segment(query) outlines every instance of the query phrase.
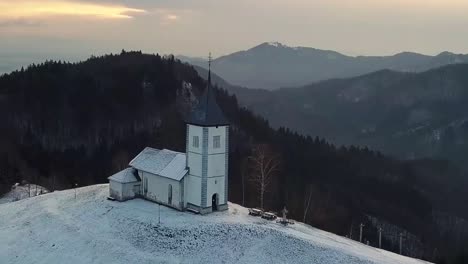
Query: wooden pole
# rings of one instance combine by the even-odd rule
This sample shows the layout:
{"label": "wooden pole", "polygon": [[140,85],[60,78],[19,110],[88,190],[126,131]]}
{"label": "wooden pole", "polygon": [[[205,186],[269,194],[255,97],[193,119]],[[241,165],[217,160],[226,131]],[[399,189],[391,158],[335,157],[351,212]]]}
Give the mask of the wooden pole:
{"label": "wooden pole", "polygon": [[364,224],[361,223],[360,226],[360,236],[359,240],[362,244],[362,240],[363,230]]}
{"label": "wooden pole", "polygon": [[403,233],[400,233],[400,239],[399,250],[401,256],[402,254],[402,247],[403,237]]}
{"label": "wooden pole", "polygon": [[382,229],[383,228],[379,227],[379,248],[382,248]]}

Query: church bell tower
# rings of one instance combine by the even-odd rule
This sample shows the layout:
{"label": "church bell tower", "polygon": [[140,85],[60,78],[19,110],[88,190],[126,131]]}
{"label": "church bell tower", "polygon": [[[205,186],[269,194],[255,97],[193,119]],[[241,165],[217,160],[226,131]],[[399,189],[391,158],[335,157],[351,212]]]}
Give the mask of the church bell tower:
{"label": "church bell tower", "polygon": [[228,210],[228,182],[229,124],[222,111],[217,104],[214,92],[211,86],[211,55],[210,53],[209,62],[208,82],[206,88],[199,100],[198,104],[187,121],[186,148],[187,166],[190,172],[186,177],[184,184],[184,194],[186,202],[186,207],[204,214],[214,211]]}

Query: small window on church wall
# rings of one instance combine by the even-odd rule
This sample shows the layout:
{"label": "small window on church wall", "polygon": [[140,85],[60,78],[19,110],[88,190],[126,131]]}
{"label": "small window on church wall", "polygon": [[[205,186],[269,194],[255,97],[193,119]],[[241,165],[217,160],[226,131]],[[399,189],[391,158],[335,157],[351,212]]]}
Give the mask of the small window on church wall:
{"label": "small window on church wall", "polygon": [[199,146],[199,137],[197,136],[193,136],[193,146],[194,148],[198,148]]}
{"label": "small window on church wall", "polygon": [[168,204],[172,204],[172,186],[170,183],[168,186]]}
{"label": "small window on church wall", "polygon": [[220,136],[214,136],[213,141],[213,148],[215,148],[216,149],[221,147],[220,140]]}

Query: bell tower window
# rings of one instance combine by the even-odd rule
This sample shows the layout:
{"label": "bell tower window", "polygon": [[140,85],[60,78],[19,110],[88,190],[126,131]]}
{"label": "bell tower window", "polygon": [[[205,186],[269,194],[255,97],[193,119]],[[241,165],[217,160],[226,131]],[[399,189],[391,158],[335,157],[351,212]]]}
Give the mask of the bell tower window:
{"label": "bell tower window", "polygon": [[219,136],[214,136],[213,139],[213,148],[217,149],[221,147],[221,137]]}
{"label": "bell tower window", "polygon": [[192,146],[195,148],[199,148],[199,137],[197,136],[193,136]]}

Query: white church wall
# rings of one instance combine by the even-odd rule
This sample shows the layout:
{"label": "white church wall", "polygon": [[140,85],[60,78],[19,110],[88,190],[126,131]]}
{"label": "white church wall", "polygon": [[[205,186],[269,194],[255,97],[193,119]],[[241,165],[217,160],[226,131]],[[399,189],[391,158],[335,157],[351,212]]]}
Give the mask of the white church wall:
{"label": "white church wall", "polygon": [[218,204],[224,204],[225,186],[224,187],[225,181],[224,175],[223,177],[218,177],[208,178],[207,185],[208,183],[207,192],[207,206],[211,206],[212,204],[212,198],[214,194],[218,194]]}
{"label": "white church wall", "polygon": [[110,189],[109,187],[110,192],[110,196],[120,201],[124,201],[129,200],[135,198],[135,189],[138,189],[134,185],[139,186],[139,183],[121,183],[116,181],[110,180]]}
{"label": "white church wall", "polygon": [[202,175],[202,155],[188,152],[188,157],[187,159],[188,163],[187,165],[189,169],[190,167],[190,174],[195,175],[201,177]]}
{"label": "white church wall", "polygon": [[225,153],[221,153],[219,154],[213,154],[208,156],[208,169],[207,176],[210,177],[224,176],[225,174],[225,168],[226,162]]}
{"label": "white church wall", "polygon": [[111,180],[109,182],[109,191],[110,191],[109,195],[114,198],[120,201],[123,200],[122,197],[122,184],[118,182]]}
{"label": "white church wall", "polygon": [[[226,177],[227,155],[226,151],[227,137],[227,126],[211,127],[206,128],[190,125],[188,125],[187,142],[187,165],[190,170],[184,181],[185,191],[184,197],[186,202],[196,206],[208,207],[212,207],[212,198],[214,194],[218,194],[219,205],[225,204]],[[203,175],[204,171],[203,164],[205,154],[207,154],[206,159],[206,175]],[[207,132],[208,141],[203,141],[204,128]],[[203,176],[206,176],[206,188],[202,188]],[[198,147],[194,146],[194,136],[198,137]],[[214,137],[220,137],[216,147]],[[200,201],[205,197],[206,201]],[[208,143],[204,147],[203,143]]]}
{"label": "white church wall", "polygon": [[[218,194],[219,204],[224,204],[225,196],[225,191],[226,157],[226,126],[221,126],[217,127],[210,127],[208,131],[208,154],[207,189],[206,202],[207,206],[212,206],[212,198],[214,194]],[[214,140],[215,135],[220,137],[219,146],[215,149]]]}
{"label": "white church wall", "polygon": [[[201,156],[203,150],[202,146],[203,140],[203,128],[198,126],[188,125],[188,129],[189,131],[188,135],[187,148],[187,167],[190,168],[190,175],[202,176],[202,154]],[[194,136],[198,137],[198,148],[193,146]]]}
{"label": "white church wall", "polygon": [[[151,200],[174,207],[181,209],[183,208],[181,193],[181,182],[164,177],[159,176],[144,172],[141,174],[143,175],[142,182],[144,181],[144,178],[146,178],[148,183],[147,193],[142,193],[147,199]],[[172,201],[169,201],[169,185],[173,186],[172,187]]]}
{"label": "white church wall", "polygon": [[[122,184],[122,198],[125,200],[131,199],[135,198],[136,193],[135,192],[137,188],[139,187],[139,185],[139,183],[126,183]],[[138,186],[138,187],[136,187],[134,186]]]}
{"label": "white church wall", "polygon": [[187,175],[185,178],[185,195],[186,203],[189,203],[197,206],[201,206],[201,179],[202,178],[191,175]]}
{"label": "white church wall", "polygon": [[[184,187],[185,195],[185,205],[189,203],[196,206],[201,206],[201,188],[202,166],[203,140],[203,127],[196,126],[192,125],[188,125],[187,154],[187,166],[189,169],[189,175],[186,176],[184,180],[185,182]],[[195,147],[193,143],[194,141],[194,137],[198,137],[198,147]]]}

